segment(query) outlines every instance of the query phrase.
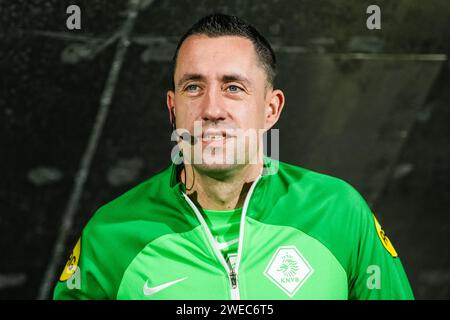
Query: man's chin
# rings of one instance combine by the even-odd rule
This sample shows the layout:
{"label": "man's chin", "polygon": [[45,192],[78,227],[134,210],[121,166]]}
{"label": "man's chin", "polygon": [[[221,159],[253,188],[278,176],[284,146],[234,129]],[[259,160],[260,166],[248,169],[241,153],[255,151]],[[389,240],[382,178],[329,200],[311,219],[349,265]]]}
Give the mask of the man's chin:
{"label": "man's chin", "polygon": [[203,159],[202,163],[198,164],[193,164],[194,167],[200,172],[202,172],[206,174],[210,173],[211,174],[221,174],[225,175],[234,171],[246,165],[242,164],[236,163],[236,161],[229,163],[221,159]]}

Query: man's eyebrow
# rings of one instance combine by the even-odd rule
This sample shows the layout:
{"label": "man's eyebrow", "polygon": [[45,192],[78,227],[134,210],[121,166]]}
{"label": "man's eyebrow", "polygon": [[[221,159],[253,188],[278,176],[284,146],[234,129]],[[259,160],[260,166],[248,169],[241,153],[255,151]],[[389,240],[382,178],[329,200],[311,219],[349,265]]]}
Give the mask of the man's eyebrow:
{"label": "man's eyebrow", "polygon": [[244,82],[248,84],[252,83],[249,80],[249,79],[242,75],[240,74],[234,73],[232,74],[227,74],[222,76],[222,80],[223,82],[236,81]]}
{"label": "man's eyebrow", "polygon": [[[240,74],[236,73],[231,73],[233,74],[226,74],[221,77],[221,81],[225,82],[236,81],[244,82],[248,84],[250,84],[251,83],[248,78]],[[188,81],[195,80],[205,80],[206,78],[204,75],[196,73],[185,73],[177,83],[177,86],[181,86],[184,83]]]}
{"label": "man's eyebrow", "polygon": [[178,81],[177,85],[180,86],[187,81],[194,80],[204,80],[205,78],[203,75],[194,73],[186,73],[188,74],[184,74],[180,80]]}

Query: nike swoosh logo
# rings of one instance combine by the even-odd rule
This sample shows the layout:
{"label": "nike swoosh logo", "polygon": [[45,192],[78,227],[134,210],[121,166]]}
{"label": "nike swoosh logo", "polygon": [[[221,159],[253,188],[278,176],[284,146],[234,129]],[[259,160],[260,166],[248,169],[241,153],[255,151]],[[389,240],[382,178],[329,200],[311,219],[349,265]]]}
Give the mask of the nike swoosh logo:
{"label": "nike swoosh logo", "polygon": [[216,242],[219,249],[220,250],[222,250],[230,246],[239,241],[239,238],[234,239],[226,242],[220,242],[217,240],[218,238],[216,237]]}
{"label": "nike swoosh logo", "polygon": [[163,284],[159,285],[155,287],[148,287],[148,281],[144,284],[143,291],[144,295],[149,296],[155,294],[160,291],[169,287],[188,278],[189,277],[185,277],[180,279]]}

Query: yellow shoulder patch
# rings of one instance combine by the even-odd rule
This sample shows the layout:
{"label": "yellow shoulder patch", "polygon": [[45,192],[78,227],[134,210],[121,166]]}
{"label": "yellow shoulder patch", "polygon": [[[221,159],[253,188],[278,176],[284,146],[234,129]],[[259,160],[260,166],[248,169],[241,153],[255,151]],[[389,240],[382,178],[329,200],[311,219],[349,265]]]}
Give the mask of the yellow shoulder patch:
{"label": "yellow shoulder patch", "polygon": [[79,239],[76,244],[69,258],[61,275],[59,280],[62,281],[66,281],[76,272],[79,261],[81,249],[81,239]]}
{"label": "yellow shoulder patch", "polygon": [[373,213],[373,217],[374,219],[377,232],[378,235],[385,249],[390,253],[392,257],[397,257],[398,255],[391,242],[387,236],[376,218],[374,214]]}

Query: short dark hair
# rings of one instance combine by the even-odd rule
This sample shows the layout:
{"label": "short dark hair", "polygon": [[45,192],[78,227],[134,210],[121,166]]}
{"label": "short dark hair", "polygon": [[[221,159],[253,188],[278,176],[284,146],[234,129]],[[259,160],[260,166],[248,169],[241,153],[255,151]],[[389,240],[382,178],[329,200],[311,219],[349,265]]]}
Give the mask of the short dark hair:
{"label": "short dark hair", "polygon": [[182,37],[178,43],[175,53],[172,60],[172,85],[174,90],[175,88],[174,77],[178,54],[180,48],[183,43],[189,36],[196,35],[205,35],[209,37],[234,36],[239,36],[249,39],[253,44],[258,57],[267,75],[267,81],[272,87],[274,84],[276,73],[276,59],[275,54],[269,42],[252,26],[239,18],[235,16],[216,13],[204,17],[194,24]]}

